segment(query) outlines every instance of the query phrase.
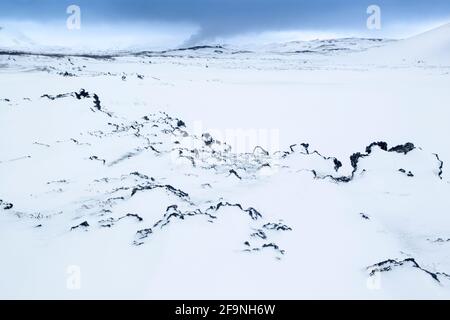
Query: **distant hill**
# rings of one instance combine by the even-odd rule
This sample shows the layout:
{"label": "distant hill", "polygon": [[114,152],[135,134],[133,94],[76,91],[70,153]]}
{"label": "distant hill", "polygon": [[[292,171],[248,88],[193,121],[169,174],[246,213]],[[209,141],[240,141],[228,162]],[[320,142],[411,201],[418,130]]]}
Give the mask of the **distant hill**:
{"label": "distant hill", "polygon": [[392,43],[380,48],[373,48],[365,53],[355,55],[365,61],[370,61],[376,63],[397,64],[401,63],[412,64],[429,64],[450,65],[450,23],[412,37]]}

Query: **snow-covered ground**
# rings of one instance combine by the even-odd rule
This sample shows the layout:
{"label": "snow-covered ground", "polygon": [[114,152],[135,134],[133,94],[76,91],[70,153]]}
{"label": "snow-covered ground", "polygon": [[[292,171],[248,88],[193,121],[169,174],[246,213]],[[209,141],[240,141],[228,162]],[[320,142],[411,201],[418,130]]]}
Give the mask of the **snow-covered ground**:
{"label": "snow-covered ground", "polygon": [[352,39],[322,40],[269,45],[256,48],[235,48],[229,45],[196,47],[178,50],[63,55],[55,52],[18,52],[8,39],[0,54],[0,298],[181,298],[185,299],[238,298],[270,299],[327,298],[450,298],[450,188],[447,164],[450,160],[449,136],[450,66],[450,24],[407,40]]}

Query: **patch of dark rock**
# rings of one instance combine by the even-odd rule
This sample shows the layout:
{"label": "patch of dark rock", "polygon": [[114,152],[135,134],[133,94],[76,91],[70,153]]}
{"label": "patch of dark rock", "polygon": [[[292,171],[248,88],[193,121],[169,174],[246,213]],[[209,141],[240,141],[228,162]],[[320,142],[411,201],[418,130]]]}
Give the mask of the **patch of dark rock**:
{"label": "patch of dark rock", "polygon": [[138,222],[142,222],[144,219],[137,214],[133,214],[129,213],[124,216],[117,218],[118,219],[111,218],[99,221],[101,227],[107,227],[111,228],[114,224],[126,218],[135,218]]}
{"label": "patch of dark rock", "polygon": [[374,146],[378,146],[381,150],[386,151],[388,150],[388,144],[385,142],[381,141],[379,142],[374,142],[370,144],[370,145],[366,147],[366,153],[371,155],[372,149]]}
{"label": "patch of dark rock", "polygon": [[133,172],[129,174],[132,175],[133,175],[145,180],[148,180],[155,181],[155,179],[139,172]]}
{"label": "patch of dark rock", "polygon": [[439,163],[438,171],[438,175],[441,180],[442,178],[443,170],[443,166],[444,164],[442,160],[440,159],[439,155],[434,153],[433,155],[435,156]]}
{"label": "patch of dark rock", "polygon": [[47,182],[47,185],[52,184],[60,184],[64,183],[64,184],[68,183],[68,181],[64,179],[60,180],[51,181]]}
{"label": "patch of dark rock", "polygon": [[115,160],[114,160],[107,165],[110,166],[110,167],[118,164],[119,163],[132,158],[142,153],[144,149],[136,148],[134,152],[129,152],[123,155],[119,158]]}
{"label": "patch of dark rock", "polygon": [[324,175],[322,176],[318,174],[317,173],[315,170],[311,170],[315,179],[322,179],[322,180],[326,179],[330,179],[335,182],[338,183],[347,183],[351,181],[353,177],[341,176],[336,177],[332,175]]}
{"label": "patch of dark rock", "polygon": [[229,176],[233,175],[240,180],[242,180],[242,179],[238,173],[233,169],[231,169],[230,171],[229,169],[229,173],[228,177]]}
{"label": "patch of dark rock", "polygon": [[395,268],[402,266],[409,266],[420,270],[424,272],[430,276],[434,280],[439,283],[441,282],[439,276],[443,277],[450,278],[450,276],[445,273],[437,272],[432,272],[428,270],[423,268],[418,264],[414,258],[407,258],[402,260],[389,259],[375,264],[366,268],[369,272],[369,275],[372,276],[379,272],[387,272],[392,270]]}
{"label": "patch of dark rock", "polygon": [[95,108],[100,111],[102,110],[101,103],[97,94],[94,94],[93,98],[94,100],[94,108]]}
{"label": "patch of dark rock", "polygon": [[243,252],[254,252],[262,250],[259,248],[253,248],[251,249],[244,249]]}
{"label": "patch of dark rock", "polygon": [[[415,145],[410,142],[390,148],[388,148],[388,143],[381,141],[371,143],[365,149],[366,153],[357,152],[352,154],[350,157],[350,163],[353,169],[350,176],[346,176],[336,177],[331,175],[319,176],[315,170],[311,171],[315,178],[323,179],[328,178],[336,182],[341,182],[346,183],[352,181],[356,172],[358,168],[359,160],[366,157],[370,156],[373,150],[373,147],[378,147],[382,150],[388,152],[404,153],[406,155],[411,151],[415,149]],[[321,155],[316,150],[312,153],[316,153],[326,160],[333,159],[335,166],[334,168],[336,172],[343,165],[340,161],[333,157],[325,157]],[[406,172],[405,169],[405,174],[410,177],[415,176],[410,172]]]}
{"label": "patch of dark rock", "polygon": [[256,146],[253,151],[253,152],[254,155],[258,155],[269,156],[269,152],[260,146]]}
{"label": "patch of dark rock", "polygon": [[74,92],[75,97],[79,100],[83,98],[89,98],[90,96],[88,92],[84,89],[79,89],[81,90],[77,93],[78,92]]}
{"label": "patch of dark rock", "polygon": [[132,189],[131,196],[134,196],[137,192],[147,190],[152,190],[158,188],[166,189],[166,190],[175,195],[181,198],[189,198],[189,194],[185,192],[170,185],[162,185],[150,183],[147,184],[142,186],[142,185],[137,186]]}
{"label": "patch of dark rock", "polygon": [[270,230],[283,231],[292,231],[292,228],[280,222],[281,223],[265,223],[267,224],[263,225],[263,228]]}
{"label": "patch of dark rock", "polygon": [[370,217],[364,213],[360,213],[361,218],[365,219],[366,220],[370,220]]}
{"label": "patch of dark rock", "polygon": [[342,163],[338,160],[339,159],[333,158],[334,166],[335,171],[337,172],[339,169],[340,168],[342,167]]}
{"label": "patch of dark rock", "polygon": [[72,73],[70,73],[66,71],[64,72],[59,72],[58,75],[60,75],[64,77],[75,77],[76,75]]}
{"label": "patch of dark rock", "polygon": [[274,243],[269,243],[267,244],[263,244],[262,246],[263,250],[265,248],[271,248],[276,251],[283,255],[285,254],[285,250],[280,249],[280,247]]}
{"label": "patch of dark rock", "polygon": [[82,143],[77,140],[78,139],[70,138],[70,142],[71,141],[76,144],[79,145],[91,145],[88,143]]}
{"label": "patch of dark rock", "polygon": [[103,163],[104,166],[106,162],[106,161],[105,159],[101,159],[97,156],[90,156],[89,159],[92,160],[99,161]]}
{"label": "patch of dark rock", "polygon": [[[286,156],[288,154],[294,153],[295,151],[295,149],[294,149],[297,145],[298,144],[293,144],[289,146],[289,150],[291,151],[286,152]],[[306,153],[308,153],[307,150]]]}
{"label": "patch of dark rock", "polygon": [[0,208],[2,208],[4,210],[9,210],[13,208],[13,204],[11,203],[6,202],[0,199]]}
{"label": "patch of dark rock", "polygon": [[[262,216],[253,208],[243,209],[240,204],[232,204],[227,202],[225,203],[220,201],[217,205],[211,206],[204,211],[197,209],[190,211],[183,212],[178,209],[178,205],[172,205],[167,207],[166,212],[163,219],[161,219],[153,225],[153,228],[159,227],[161,229],[165,227],[174,219],[185,220],[185,218],[200,215],[208,217],[208,220],[211,224],[217,217],[211,214],[210,211],[217,212],[220,208],[228,206],[231,207],[238,207],[242,211],[248,213],[250,217],[255,220]],[[138,240],[148,237],[150,233],[153,232],[153,229],[145,229],[145,233],[144,237],[140,231],[138,235]],[[261,230],[257,230],[260,231],[265,236],[264,232]],[[150,230],[151,232],[147,232]]]}
{"label": "patch of dark rock", "polygon": [[409,177],[414,177],[414,174],[410,171],[407,172],[405,169],[401,168],[398,170],[398,171],[405,174]]}
{"label": "patch of dark rock", "polygon": [[270,164],[269,163],[265,163],[261,165],[258,169],[261,169],[265,167],[270,168],[271,168]]}
{"label": "patch of dark rock", "polygon": [[[307,143],[303,143],[299,144],[303,147],[304,151],[305,152],[301,152],[302,154],[311,155],[315,154],[325,160],[331,160],[333,161],[334,169],[336,172],[343,166],[341,161],[334,157],[323,156],[323,155],[316,150],[312,152],[309,151],[309,146],[311,146]],[[294,148],[298,145],[294,144],[289,147],[290,151],[286,152],[281,156],[284,157],[291,154],[296,152]]]}
{"label": "patch of dark rock", "polygon": [[[309,145],[310,147],[309,143],[301,143],[301,145],[304,149],[307,155],[308,153],[309,155]],[[291,151],[293,151],[292,149],[291,147]]]}
{"label": "patch of dark rock", "polygon": [[38,142],[34,142],[33,144],[47,147],[50,147],[50,145],[43,143]]}
{"label": "patch of dark rock", "polygon": [[202,139],[206,146],[210,146],[214,141],[214,140],[210,134],[208,133],[203,133],[202,135]]}
{"label": "patch of dark rock", "polygon": [[119,218],[119,220],[124,218],[127,217],[132,217],[136,219],[140,222],[144,220],[144,219],[137,214],[131,214],[129,213],[124,216],[125,217]]}
{"label": "patch of dark rock", "polygon": [[415,147],[413,143],[412,143],[409,142],[402,145],[398,145],[389,149],[388,151],[391,152],[404,153],[405,155],[411,151],[415,149]]}
{"label": "patch of dark rock", "polygon": [[438,238],[434,240],[427,239],[430,241],[434,243],[443,243],[450,242],[450,238],[445,239],[443,238]]}
{"label": "patch of dark rock", "polygon": [[62,94],[58,94],[54,96],[47,94],[42,95],[41,98],[47,98],[51,100],[53,100],[67,97],[71,95],[71,93],[66,93]]}
{"label": "patch of dark rock", "polygon": [[233,204],[228,202],[219,202],[218,204],[214,206],[210,206],[207,210],[207,211],[210,210],[218,211],[221,207],[236,207],[240,209],[242,211],[248,213],[252,220],[257,220],[258,218],[262,218],[262,216],[257,210],[252,207],[246,208],[248,209],[243,209],[242,205],[238,203]]}
{"label": "patch of dark rock", "polygon": [[267,236],[263,230],[259,229],[257,230],[255,230],[257,231],[249,235],[252,237],[256,237],[260,238],[264,240],[267,239]]}
{"label": "patch of dark rock", "polygon": [[[150,228],[145,228],[147,229],[142,229],[137,231],[136,234],[137,240],[142,240],[150,236],[153,232],[154,231]],[[134,241],[133,244],[136,245],[140,245],[144,243],[141,241]]]}
{"label": "patch of dark rock", "polygon": [[359,152],[355,153],[350,156],[350,161],[351,165],[353,168],[353,173],[356,172],[358,163],[360,158],[366,157],[369,155],[367,154],[362,154]]}
{"label": "patch of dark rock", "polygon": [[[25,159],[28,159],[33,158],[29,155],[25,156],[24,156],[8,160],[8,162],[13,162]],[[2,163],[1,161],[0,163]]]}
{"label": "patch of dark rock", "polygon": [[78,225],[71,227],[71,231],[79,228],[85,229],[90,226],[88,222],[86,221],[83,222]]}

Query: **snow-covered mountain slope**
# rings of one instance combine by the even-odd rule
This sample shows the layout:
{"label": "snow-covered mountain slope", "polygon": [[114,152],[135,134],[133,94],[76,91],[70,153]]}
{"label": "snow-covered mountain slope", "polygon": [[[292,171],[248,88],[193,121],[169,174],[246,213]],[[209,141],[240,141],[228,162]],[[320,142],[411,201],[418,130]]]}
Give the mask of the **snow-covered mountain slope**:
{"label": "snow-covered mountain slope", "polygon": [[0,298],[445,298],[450,298],[450,247],[449,189],[448,108],[450,77],[448,68],[424,64],[373,66],[371,59],[347,63],[340,58],[345,54],[289,54],[283,47],[278,52],[214,52],[222,48],[206,47],[177,51],[114,56],[100,55],[25,54],[3,52],[0,56],[0,222]]}
{"label": "snow-covered mountain slope", "polygon": [[371,62],[379,64],[396,65],[402,64],[435,65],[450,66],[450,22],[435,29],[407,39],[395,42],[379,48],[375,48],[366,53],[358,54],[354,55],[361,61]]}

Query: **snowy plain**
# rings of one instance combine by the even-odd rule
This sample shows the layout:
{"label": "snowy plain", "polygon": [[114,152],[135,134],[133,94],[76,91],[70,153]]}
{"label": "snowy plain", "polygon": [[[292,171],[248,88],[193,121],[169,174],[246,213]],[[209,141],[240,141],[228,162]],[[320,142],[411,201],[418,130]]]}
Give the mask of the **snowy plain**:
{"label": "snowy plain", "polygon": [[450,298],[450,188],[448,171],[450,126],[450,24],[406,40],[357,39],[353,38],[284,43],[254,48],[236,48],[229,46],[202,46],[176,50],[77,54],[15,51],[8,41],[0,52],[0,298],[53,298],[248,299],[354,298],[363,299]]}

